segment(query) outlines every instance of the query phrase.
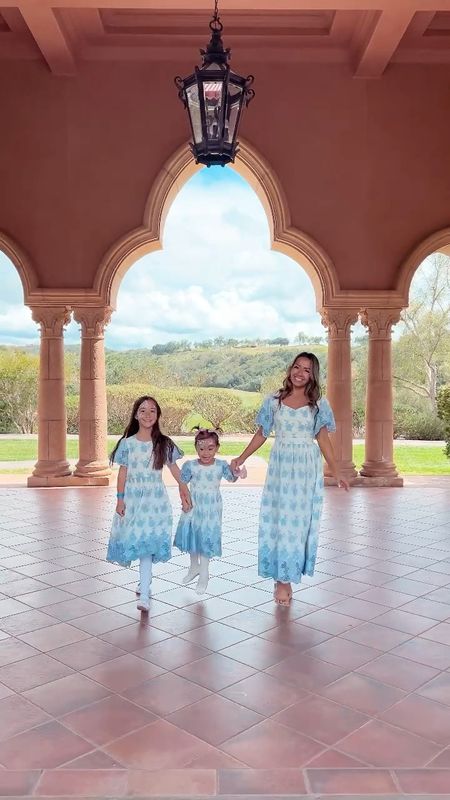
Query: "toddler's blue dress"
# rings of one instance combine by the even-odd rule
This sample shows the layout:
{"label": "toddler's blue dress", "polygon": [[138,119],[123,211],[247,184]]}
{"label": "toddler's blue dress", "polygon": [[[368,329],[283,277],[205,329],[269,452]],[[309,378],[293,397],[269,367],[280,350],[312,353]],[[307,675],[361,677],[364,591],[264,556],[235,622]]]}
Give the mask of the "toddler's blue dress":
{"label": "toddler's blue dress", "polygon": [[[167,491],[162,480],[162,470],[153,469],[153,442],[138,441],[134,435],[121,441],[114,460],[117,464],[127,467],[127,474],[124,499],[126,507],[124,518],[114,513],[113,524],[107,551],[107,560],[128,567],[131,562],[150,556],[155,563],[169,560],[171,556],[172,521],[172,510]],[[175,445],[170,462],[175,463],[183,454]]]}
{"label": "toddler's blue dress", "polygon": [[320,520],[323,502],[323,468],[322,455],[314,438],[323,426],[331,432],[335,431],[334,417],[328,401],[324,398],[318,401],[318,409],[313,409],[309,406],[293,409],[279,402],[273,394],[265,399],[256,419],[265,437],[274,429],[275,439],[270,456],[265,484],[262,495],[259,525],[258,556],[258,574],[263,577],[285,582],[299,583],[303,574],[313,575],[317,551]]}
{"label": "toddler's blue dress", "polygon": [[222,556],[222,500],[219,487],[222,477],[233,483],[237,480],[226,461],[216,458],[211,465],[203,465],[197,460],[190,460],[184,463],[181,472],[181,481],[189,484],[193,507],[189,512],[182,512],[178,524],[174,541],[174,545],[183,552],[200,554],[209,558]]}

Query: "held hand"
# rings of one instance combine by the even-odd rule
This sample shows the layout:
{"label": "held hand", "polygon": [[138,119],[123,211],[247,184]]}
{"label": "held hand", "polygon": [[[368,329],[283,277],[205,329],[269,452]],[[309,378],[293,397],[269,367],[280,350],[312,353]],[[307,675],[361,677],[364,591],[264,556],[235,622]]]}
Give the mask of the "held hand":
{"label": "held hand", "polygon": [[190,512],[188,511],[192,510],[192,502],[182,498],[181,501],[182,511],[185,513]]}
{"label": "held hand", "polygon": [[240,457],[236,457],[231,460],[230,465],[231,470],[235,475],[239,475],[241,464]]}
{"label": "held hand", "polygon": [[117,500],[116,508],[116,512],[119,516],[124,517],[126,508],[124,500],[120,499]]}
{"label": "held hand", "polygon": [[344,488],[346,492],[348,492],[350,488],[350,484],[349,483],[346,479],[342,478],[338,478],[337,481],[338,488]]}
{"label": "held hand", "polygon": [[232,469],[233,474],[234,476],[239,478],[244,479],[247,477],[247,471],[245,466],[240,466],[242,467],[238,467],[234,470]]}
{"label": "held hand", "polygon": [[192,509],[192,501],[190,493],[188,488],[186,484],[179,484],[179,492],[183,511],[186,512]]}

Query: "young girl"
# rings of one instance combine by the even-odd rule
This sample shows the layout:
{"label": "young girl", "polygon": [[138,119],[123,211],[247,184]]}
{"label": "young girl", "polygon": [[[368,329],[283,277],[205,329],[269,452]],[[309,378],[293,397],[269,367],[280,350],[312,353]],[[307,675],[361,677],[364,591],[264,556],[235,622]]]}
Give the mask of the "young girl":
{"label": "young girl", "polygon": [[117,485],[117,503],[107,553],[107,560],[128,567],[133,560],[139,560],[140,578],[140,598],[137,605],[138,610],[148,613],[153,562],[161,562],[169,560],[171,556],[172,512],[168,495],[162,480],[162,468],[165,463],[178,483],[183,508],[187,509],[191,507],[189,492],[181,480],[181,473],[175,461],[183,455],[171,439],[162,433],[159,426],[161,408],[152,396],[142,396],[135,401],[128,424],[123,435],[111,454],[111,461],[120,464]]}
{"label": "young girl", "polygon": [[243,453],[231,462],[231,469],[238,467],[265,442],[273,427],[275,431],[275,440],[270,456],[266,480],[262,496],[259,526],[258,559],[258,575],[275,579],[274,598],[279,605],[289,605],[292,595],[291,582],[300,582],[303,574],[313,576],[317,550],[319,526],[323,500],[323,471],[321,453],[326,460],[339,486],[349,490],[349,483],[340,476],[328,433],[336,430],[332,411],[326,399],[320,399],[319,364],[317,357],[313,353],[301,352],[289,366],[282,388],[266,398],[257,416],[258,430]]}
{"label": "young girl", "polygon": [[221,538],[222,502],[219,487],[222,478],[234,483],[238,476],[245,477],[247,473],[237,467],[234,474],[226,461],[214,458],[220,446],[218,434],[215,430],[199,429],[194,441],[198,459],[185,462],[181,470],[181,482],[190,483],[193,509],[182,513],[177,528],[174,543],[181,551],[190,553],[190,567],[182,583],[189,584],[197,577],[199,578],[196,588],[197,594],[203,594],[206,590],[209,578],[209,560],[213,557],[220,557],[222,553]]}

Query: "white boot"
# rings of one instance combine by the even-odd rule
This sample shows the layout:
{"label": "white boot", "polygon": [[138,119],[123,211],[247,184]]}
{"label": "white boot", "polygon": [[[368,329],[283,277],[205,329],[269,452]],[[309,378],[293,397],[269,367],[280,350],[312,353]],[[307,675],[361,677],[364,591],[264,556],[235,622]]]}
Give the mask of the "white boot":
{"label": "white boot", "polygon": [[207,588],[209,579],[209,559],[205,556],[201,555],[200,558],[199,575],[199,579],[197,584],[196,589],[197,594],[204,594]]}
{"label": "white boot", "polygon": [[190,566],[188,571],[181,582],[186,585],[192,582],[199,574],[199,557],[197,553],[190,553]]}
{"label": "white boot", "polygon": [[150,606],[149,600],[151,592],[152,572],[152,557],[145,557],[140,560],[139,566],[140,576],[140,581],[139,585],[140,591],[140,596],[137,605],[137,609],[145,613],[149,612]]}

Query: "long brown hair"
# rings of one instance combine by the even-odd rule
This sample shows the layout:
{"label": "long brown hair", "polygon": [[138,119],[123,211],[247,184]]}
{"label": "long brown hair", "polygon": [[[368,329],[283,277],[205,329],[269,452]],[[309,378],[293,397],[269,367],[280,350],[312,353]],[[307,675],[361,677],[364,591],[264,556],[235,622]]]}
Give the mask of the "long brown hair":
{"label": "long brown hair", "polygon": [[154,403],[157,413],[157,417],[151,432],[151,438],[153,446],[152,463],[152,467],[157,470],[161,470],[165,463],[171,459],[175,444],[170,438],[161,432],[159,424],[159,420],[161,416],[161,408],[156,400],[151,396],[146,395],[138,398],[133,405],[129,421],[122,436],[117,443],[110,456],[110,463],[113,464],[115,456],[121,441],[134,435],[139,431],[139,423],[136,417],[138,409],[143,402],[148,401]]}
{"label": "long brown hair", "polygon": [[318,358],[314,353],[306,352],[298,353],[288,367],[282,387],[276,392],[275,396],[278,400],[279,404],[293,392],[293,385],[290,376],[291,370],[299,358],[307,358],[311,364],[311,372],[309,380],[305,387],[305,394],[308,400],[309,406],[317,411],[318,407],[317,403],[321,396],[320,379],[320,366]]}

